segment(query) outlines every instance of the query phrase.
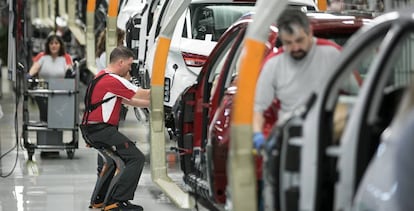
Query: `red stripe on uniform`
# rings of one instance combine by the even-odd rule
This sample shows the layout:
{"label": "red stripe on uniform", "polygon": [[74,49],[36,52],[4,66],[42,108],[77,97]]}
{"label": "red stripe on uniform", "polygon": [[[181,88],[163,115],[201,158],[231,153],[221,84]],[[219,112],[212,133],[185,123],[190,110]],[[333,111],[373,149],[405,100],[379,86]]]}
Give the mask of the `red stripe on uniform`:
{"label": "red stripe on uniform", "polygon": [[32,61],[35,62],[39,61],[41,57],[45,55],[45,53],[43,52],[38,53],[35,57],[33,57]]}
{"label": "red stripe on uniform", "polygon": [[66,53],[64,54],[65,60],[67,65],[72,65],[72,59],[70,55]]}

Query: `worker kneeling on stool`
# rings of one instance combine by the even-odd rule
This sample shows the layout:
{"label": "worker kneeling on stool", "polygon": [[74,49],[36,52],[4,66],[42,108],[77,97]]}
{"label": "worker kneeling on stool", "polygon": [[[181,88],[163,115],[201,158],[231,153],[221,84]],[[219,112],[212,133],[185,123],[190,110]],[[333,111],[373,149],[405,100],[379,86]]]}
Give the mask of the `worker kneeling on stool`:
{"label": "worker kneeling on stool", "polygon": [[[111,52],[109,65],[98,73],[95,78],[88,87],[85,97],[85,111],[81,126],[82,135],[87,143],[96,148],[103,148],[110,149],[125,162],[125,167],[117,182],[107,195],[109,185],[105,185],[100,189],[93,204],[102,204],[103,210],[143,210],[142,206],[130,204],[129,200],[132,200],[136,189],[144,166],[145,158],[143,154],[130,139],[118,131],[118,124],[120,116],[121,103],[137,107],[148,107],[150,102],[149,97],[149,90],[139,88],[128,81],[132,62],[133,64],[133,52],[129,49],[123,46],[118,46]],[[105,178],[104,184],[109,184],[113,176]],[[98,166],[98,176],[103,167]],[[102,161],[97,163],[102,166]]]}

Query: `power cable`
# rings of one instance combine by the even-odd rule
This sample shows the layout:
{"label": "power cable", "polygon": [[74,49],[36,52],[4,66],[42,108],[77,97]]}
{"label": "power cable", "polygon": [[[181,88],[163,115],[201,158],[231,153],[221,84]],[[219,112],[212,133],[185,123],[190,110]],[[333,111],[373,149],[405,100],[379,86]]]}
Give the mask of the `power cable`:
{"label": "power cable", "polygon": [[16,148],[16,157],[12,169],[6,174],[1,174],[0,177],[5,178],[9,177],[14,171],[17,165],[19,154],[19,132],[18,111],[21,94],[21,90],[22,88],[21,84],[24,77],[24,65],[17,61],[22,58],[27,60],[26,56],[28,56],[27,52],[25,49],[25,45],[21,45],[26,41],[25,37],[27,30],[27,26],[22,28],[22,23],[25,24],[27,18],[25,12],[26,4],[25,0],[18,0],[15,2],[10,0],[10,4],[12,4],[13,21],[14,27],[12,33],[14,37],[16,46],[14,53],[16,54],[16,61],[12,61],[17,63],[17,67],[15,70],[16,77],[15,80],[15,94],[16,92],[15,101],[15,113],[14,117],[15,137],[16,141],[14,146],[4,154],[0,156],[0,160],[2,159]]}
{"label": "power cable", "polygon": [[17,165],[19,154],[19,146],[18,148],[19,140],[19,131],[18,116],[18,112],[17,112],[20,100],[21,93],[21,76],[18,75],[21,75],[22,70],[21,70],[16,78],[16,87],[15,106],[14,123],[15,133],[15,137],[16,141],[14,146],[9,150],[7,152],[0,156],[0,160],[4,157],[10,153],[15,149],[16,149],[16,155],[14,163],[12,169],[6,174],[1,174],[0,177],[2,178],[6,178],[10,176],[14,171]]}

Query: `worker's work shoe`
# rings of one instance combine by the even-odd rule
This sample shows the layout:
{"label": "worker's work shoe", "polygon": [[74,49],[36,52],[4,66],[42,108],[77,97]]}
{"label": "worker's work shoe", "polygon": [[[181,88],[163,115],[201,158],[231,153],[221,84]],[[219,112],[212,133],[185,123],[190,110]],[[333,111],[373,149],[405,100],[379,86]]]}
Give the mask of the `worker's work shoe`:
{"label": "worker's work shoe", "polygon": [[103,208],[104,203],[102,202],[95,202],[89,206],[89,208],[94,209],[98,209]]}
{"label": "worker's work shoe", "polygon": [[128,201],[122,201],[124,202],[119,202],[111,203],[104,207],[103,211],[143,211],[143,207],[138,205],[135,205],[131,203]]}
{"label": "worker's work shoe", "polygon": [[92,202],[91,203],[89,207],[89,208],[94,209],[102,209],[104,206],[104,197],[97,196],[95,200]]}

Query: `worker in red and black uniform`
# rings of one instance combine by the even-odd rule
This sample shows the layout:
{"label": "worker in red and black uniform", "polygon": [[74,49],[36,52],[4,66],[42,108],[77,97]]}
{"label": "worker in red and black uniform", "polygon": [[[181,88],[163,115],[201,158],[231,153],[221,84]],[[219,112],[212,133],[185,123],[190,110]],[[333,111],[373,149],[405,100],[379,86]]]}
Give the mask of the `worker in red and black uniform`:
{"label": "worker in red and black uniform", "polygon": [[[95,78],[99,78],[92,89],[87,91],[87,96],[89,96],[91,104],[100,104],[94,109],[90,109],[86,108],[82,124],[86,125],[88,138],[94,145],[113,148],[115,147],[117,153],[125,163],[125,169],[114,189],[113,193],[103,210],[144,210],[141,206],[132,204],[128,201],[133,199],[144,165],[145,159],[144,155],[135,145],[130,139],[118,131],[118,125],[120,114],[121,104],[125,104],[137,107],[148,107],[150,103],[149,97],[150,93],[148,89],[141,89],[128,81],[129,75],[133,61],[133,52],[129,49],[123,46],[118,46],[110,53],[110,62],[107,67],[99,72]],[[94,202],[98,204],[104,200],[107,189],[103,188],[97,196],[101,196]],[[113,178],[108,178],[109,182]]]}

